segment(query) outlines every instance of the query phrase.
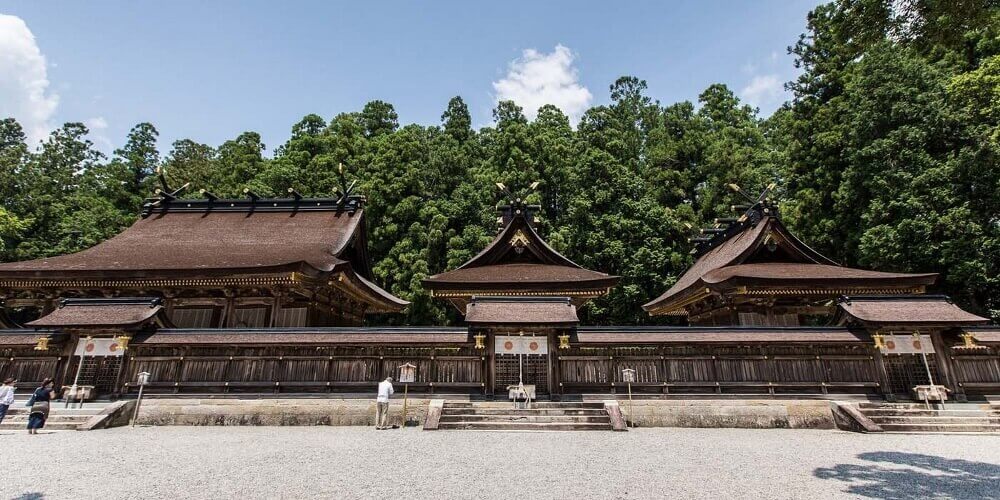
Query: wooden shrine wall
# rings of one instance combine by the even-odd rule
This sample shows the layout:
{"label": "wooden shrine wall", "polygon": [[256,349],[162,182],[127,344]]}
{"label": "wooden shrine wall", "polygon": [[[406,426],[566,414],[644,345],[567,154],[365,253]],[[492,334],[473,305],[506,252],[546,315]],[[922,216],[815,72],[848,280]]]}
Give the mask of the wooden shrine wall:
{"label": "wooden shrine wall", "polygon": [[632,385],[633,393],[686,394],[824,394],[877,393],[881,392],[880,361],[874,350],[864,344],[828,346],[766,345],[744,346],[692,346],[660,345],[628,347],[616,346],[575,347],[560,351],[558,376],[563,393],[587,393],[626,392],[626,384],[623,379],[623,369],[630,368],[636,370],[636,380]]}
{"label": "wooden shrine wall", "polygon": [[962,391],[969,395],[991,395],[1000,394],[1000,346],[995,345],[983,346],[973,349],[953,349],[949,358],[956,381]]}
{"label": "wooden shrine wall", "polygon": [[[421,347],[386,345],[382,346],[172,346],[132,344],[119,365],[100,366],[106,378],[108,369],[118,370],[114,392],[135,394],[134,382],[139,371],[152,373],[147,391],[154,394],[297,393],[370,393],[386,375],[398,379],[399,366],[409,362],[417,366],[417,381],[409,386],[412,393],[483,394],[489,381],[489,353],[467,344]],[[866,344],[820,345],[689,345],[665,344],[640,346],[598,345],[555,350],[553,357],[554,394],[580,394],[625,393],[622,369],[635,368],[637,379],[632,388],[635,394],[700,394],[709,395],[742,394],[776,395],[787,394],[882,394],[886,365],[876,351]],[[66,357],[57,345],[44,353],[27,346],[0,346],[0,378],[17,377],[20,391],[30,391],[45,377],[55,377],[58,384],[71,384],[77,361]],[[971,396],[1000,393],[1000,345],[970,349],[954,349],[941,361],[949,363],[955,388]]]}
{"label": "wooden shrine wall", "polygon": [[33,346],[19,346],[15,347],[0,347],[0,380],[12,377],[18,380],[17,389],[30,391],[39,386],[43,379],[49,377],[56,378],[60,376],[64,358],[52,352],[41,352],[34,350]]}
{"label": "wooden shrine wall", "polygon": [[135,392],[137,388],[126,383],[135,381],[138,372],[149,371],[151,381],[146,390],[152,393],[291,393],[373,392],[380,381],[390,376],[399,381],[400,366],[409,363],[416,366],[416,381],[409,385],[413,392],[482,393],[485,381],[483,377],[485,361],[481,353],[466,345],[451,347],[345,347],[269,346],[265,347],[157,346],[138,346],[130,348],[123,370],[123,392]]}

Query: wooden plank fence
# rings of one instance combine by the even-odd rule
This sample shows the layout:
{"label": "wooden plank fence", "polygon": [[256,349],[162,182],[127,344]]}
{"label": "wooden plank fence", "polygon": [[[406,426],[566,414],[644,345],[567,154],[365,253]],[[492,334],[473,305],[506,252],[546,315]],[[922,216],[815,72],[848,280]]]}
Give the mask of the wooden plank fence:
{"label": "wooden plank fence", "polygon": [[[417,381],[409,386],[412,393],[483,394],[489,381],[489,353],[466,344],[429,347],[375,346],[149,346],[139,345],[130,347],[120,365],[115,392],[127,394],[138,390],[133,384],[139,371],[150,371],[152,383],[146,388],[151,394],[304,393],[343,393],[372,392],[379,381],[390,375],[398,379],[399,367],[407,362],[416,365]],[[556,350],[553,394],[624,393],[623,368],[636,369],[636,382],[631,385],[635,394],[681,395],[884,394],[885,365],[871,346],[859,344],[831,345],[662,345],[633,346],[603,345]],[[31,391],[44,377],[55,377],[60,384],[71,384],[77,358],[68,361],[57,347],[44,354],[26,346],[0,348],[0,378],[17,377],[20,391]],[[953,349],[943,361],[950,363],[955,385],[968,396],[1000,395],[1000,345],[970,349]]]}

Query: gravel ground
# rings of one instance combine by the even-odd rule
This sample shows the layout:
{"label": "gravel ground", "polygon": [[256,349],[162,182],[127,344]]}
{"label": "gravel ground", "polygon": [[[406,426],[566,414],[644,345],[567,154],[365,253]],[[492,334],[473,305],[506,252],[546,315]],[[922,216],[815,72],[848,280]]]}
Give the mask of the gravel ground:
{"label": "gravel ground", "polygon": [[36,436],[20,433],[0,435],[0,498],[383,498],[805,498],[869,497],[874,498],[1000,498],[1000,436],[924,435],[865,435],[834,431],[710,429],[636,429],[626,433],[596,432],[527,433],[400,430],[382,431],[357,427],[157,427],[85,432],[58,432]]}

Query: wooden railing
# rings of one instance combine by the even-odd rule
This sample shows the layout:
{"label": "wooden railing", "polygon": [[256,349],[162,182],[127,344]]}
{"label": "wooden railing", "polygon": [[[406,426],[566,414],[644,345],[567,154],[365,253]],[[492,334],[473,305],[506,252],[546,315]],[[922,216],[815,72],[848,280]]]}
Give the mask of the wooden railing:
{"label": "wooden railing", "polygon": [[633,392],[666,394],[687,393],[723,394],[832,393],[878,393],[881,389],[879,367],[873,351],[865,345],[828,347],[761,346],[755,347],[686,347],[664,346],[626,347],[607,346],[588,348],[577,347],[560,352],[558,374],[561,393],[599,393],[624,391],[623,370],[635,369],[635,382],[631,383]]}
{"label": "wooden railing", "polygon": [[56,377],[60,370],[64,358],[46,353],[40,353],[29,346],[27,348],[11,348],[0,350],[0,381],[9,377],[15,378],[18,382],[17,386],[19,390],[32,390],[38,386],[44,378]]}
{"label": "wooden railing", "polygon": [[[417,381],[410,385],[411,392],[484,394],[490,371],[488,354],[465,343],[432,347],[378,346],[359,347],[247,346],[131,346],[125,354],[113,393],[134,393],[136,376],[141,371],[151,372],[150,394],[214,393],[370,393],[387,375],[398,379],[400,365],[415,364]],[[668,344],[639,346],[600,345],[559,350],[553,354],[553,394],[622,393],[625,389],[622,371],[626,368],[637,370],[632,392],[647,395],[694,394],[716,395],[737,394],[884,394],[885,366],[873,348],[865,344],[823,345],[713,345],[691,346]],[[0,348],[0,378],[16,377],[20,391],[31,391],[44,377],[55,377],[58,385],[71,383],[77,361],[68,361],[59,347],[41,353],[28,346]],[[974,396],[1000,393],[1000,345],[974,349],[951,349],[946,361],[950,363],[952,376],[960,392]]]}
{"label": "wooden railing", "polygon": [[399,379],[399,367],[408,363],[416,366],[416,381],[410,384],[410,390],[417,392],[482,392],[485,381],[483,356],[467,346],[426,348],[378,347],[313,347],[277,346],[262,348],[179,347],[171,348],[137,346],[130,350],[123,372],[123,393],[137,390],[129,381],[134,381],[139,372],[149,372],[151,381],[146,389],[152,393],[323,392],[371,392],[380,381],[389,376]]}
{"label": "wooden railing", "polygon": [[950,357],[956,381],[962,391],[969,395],[981,395],[1000,394],[1000,346],[993,345],[988,347],[981,347],[974,349],[954,349]]}

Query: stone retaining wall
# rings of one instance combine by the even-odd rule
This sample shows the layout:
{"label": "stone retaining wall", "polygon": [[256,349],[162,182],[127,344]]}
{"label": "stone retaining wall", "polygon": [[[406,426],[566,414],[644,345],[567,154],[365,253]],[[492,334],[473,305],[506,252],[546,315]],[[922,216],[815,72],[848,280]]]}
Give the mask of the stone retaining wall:
{"label": "stone retaining wall", "polygon": [[[151,399],[143,401],[137,423],[141,425],[244,425],[277,426],[343,425],[374,426],[376,406],[374,400],[352,399]],[[418,425],[423,424],[429,399],[410,398],[407,405],[407,420]],[[402,422],[403,404],[402,400],[393,400],[390,406],[389,422],[398,425]]]}
{"label": "stone retaining wall", "polygon": [[713,428],[789,428],[834,429],[836,425],[830,402],[821,400],[634,400],[630,406],[629,400],[618,400],[622,410],[630,424],[641,427],[690,427]]}
{"label": "stone retaining wall", "polygon": [[[140,425],[271,425],[278,426],[301,425],[344,425],[373,426],[375,416],[375,401],[368,399],[151,399],[143,401],[138,420]],[[698,427],[835,429],[836,425],[830,402],[821,400],[635,400],[630,408],[628,400],[619,400],[622,412],[633,425],[640,427]],[[426,416],[429,398],[409,398],[407,416],[412,425],[422,425]],[[390,422],[399,425],[402,421],[403,401],[394,399],[390,407]]]}

